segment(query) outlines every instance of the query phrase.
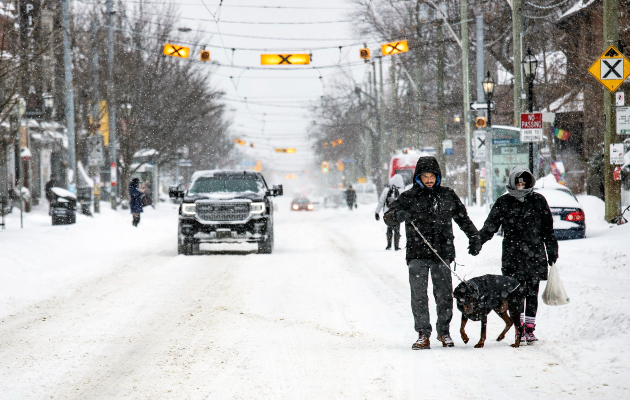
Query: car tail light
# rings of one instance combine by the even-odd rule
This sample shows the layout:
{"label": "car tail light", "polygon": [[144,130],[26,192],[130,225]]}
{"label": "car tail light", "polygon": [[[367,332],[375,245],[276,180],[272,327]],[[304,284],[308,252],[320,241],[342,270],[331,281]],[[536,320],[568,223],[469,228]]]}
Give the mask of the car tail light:
{"label": "car tail light", "polygon": [[578,221],[583,221],[585,220],[585,216],[584,212],[580,211],[576,211],[568,214],[565,218],[566,221],[571,221],[569,222]]}

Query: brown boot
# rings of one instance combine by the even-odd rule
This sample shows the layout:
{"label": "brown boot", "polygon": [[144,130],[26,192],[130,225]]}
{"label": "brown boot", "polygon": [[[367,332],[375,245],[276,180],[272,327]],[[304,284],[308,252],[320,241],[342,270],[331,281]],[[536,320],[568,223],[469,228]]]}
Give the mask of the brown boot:
{"label": "brown boot", "polygon": [[428,337],[426,336],[421,332],[419,332],[419,337],[417,341],[412,345],[412,350],[417,350],[430,349],[430,341]]}
{"label": "brown boot", "polygon": [[454,347],[454,343],[452,339],[449,334],[444,334],[446,335],[438,335],[438,340],[442,342],[444,348],[445,347]]}

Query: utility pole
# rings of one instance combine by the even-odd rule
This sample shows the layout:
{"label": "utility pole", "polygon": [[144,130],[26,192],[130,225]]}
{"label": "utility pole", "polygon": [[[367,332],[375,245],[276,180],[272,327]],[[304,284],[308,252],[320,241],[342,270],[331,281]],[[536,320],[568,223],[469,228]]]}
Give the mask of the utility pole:
{"label": "utility pole", "polygon": [[[620,213],[621,192],[620,181],[615,181],[613,176],[614,166],[610,162],[610,145],[616,142],[616,117],[613,110],[614,94],[607,89],[603,87],[604,101],[604,123],[605,127],[604,134],[604,166],[605,220],[608,221]],[[616,46],[618,39],[618,0],[603,0],[603,21],[604,51],[610,46]]]}
{"label": "utility pole", "polygon": [[[389,58],[391,63],[390,68],[390,91],[391,89],[390,98],[390,111],[389,115],[391,123],[391,132],[389,146],[388,148],[392,149],[400,147],[401,143],[398,130],[398,118],[397,93],[396,68],[395,55]],[[393,140],[396,143],[392,143]]]}
{"label": "utility pole", "polygon": [[[99,102],[100,98],[99,87],[99,78],[98,74],[99,60],[97,33],[97,24],[94,20],[91,24],[91,37],[92,59],[91,67],[92,81],[92,85],[93,89],[92,94],[92,99],[93,103],[92,108],[92,119],[91,134],[99,134],[94,128],[100,121],[100,109]],[[100,187],[97,187],[94,191],[94,213],[100,213]],[[92,166],[91,176],[100,175],[100,166]],[[99,180],[94,184],[98,184]]]}
{"label": "utility pole", "polygon": [[519,126],[520,116],[522,109],[521,95],[522,87],[522,69],[520,64],[522,59],[521,40],[521,33],[523,29],[522,0],[512,0],[512,13],[513,35],[513,83],[514,121],[513,119],[514,126]]}
{"label": "utility pole", "polygon": [[377,85],[377,81],[376,62],[372,61],[373,73],[373,97],[374,106],[373,110],[375,117],[377,137],[372,141],[373,164],[374,162],[375,173],[378,177],[377,185],[380,191],[384,185],[381,185],[382,181],[382,163],[381,152],[382,130],[380,113],[379,98],[380,100],[379,91]]}
{"label": "utility pole", "polygon": [[477,79],[476,83],[477,89],[477,103],[485,103],[485,97],[482,84],[484,77],[484,24],[483,15],[479,15],[481,16],[476,16],[476,47]]}
{"label": "utility pole", "polygon": [[66,124],[68,136],[68,151],[69,155],[68,160],[68,186],[70,191],[76,193],[76,167],[74,117],[73,78],[73,73],[71,41],[69,0],[62,0],[62,19],[63,39],[64,61],[65,93],[65,110]]}
{"label": "utility pole", "polygon": [[443,142],[446,138],[445,125],[444,100],[444,45],[443,22],[442,20],[437,20],[436,23],[437,59],[437,97],[438,119],[438,157],[444,176],[446,173],[445,155],[443,148]]}
{"label": "utility pole", "polygon": [[[378,112],[380,131],[380,141],[379,145],[380,149],[380,158],[381,162],[380,166],[389,159],[389,152],[387,148],[387,136],[384,131],[383,123],[385,103],[384,98],[383,64],[383,58],[382,53],[379,57],[379,85]],[[388,171],[384,172],[386,176]],[[386,178],[384,182],[387,182],[387,176]]]}
{"label": "utility pole", "polygon": [[422,129],[422,118],[423,114],[422,105],[422,66],[421,62],[422,58],[421,49],[422,32],[421,28],[422,26],[420,18],[420,0],[416,4],[416,33],[418,44],[415,52],[416,56],[416,69],[415,73],[417,85],[416,86],[417,118],[417,132],[416,145],[419,149],[423,144]]}
{"label": "utility pole", "polygon": [[113,19],[114,13],[112,0],[106,0],[107,23],[108,29],[107,35],[108,55],[108,74],[109,76],[107,88],[108,96],[109,133],[110,149],[111,185],[112,195],[111,194],[112,207],[115,211],[117,207],[116,194],[117,196],[117,181],[116,172],[117,168],[116,131],[116,109],[114,87],[114,75],[113,71],[114,63],[113,32]]}
{"label": "utility pole", "polygon": [[462,51],[463,90],[463,119],[465,135],[467,172],[467,193],[468,205],[472,206],[471,168],[471,149],[470,125],[467,117],[470,100],[469,59],[469,42],[468,19],[468,5],[467,0],[460,0],[461,29]]}

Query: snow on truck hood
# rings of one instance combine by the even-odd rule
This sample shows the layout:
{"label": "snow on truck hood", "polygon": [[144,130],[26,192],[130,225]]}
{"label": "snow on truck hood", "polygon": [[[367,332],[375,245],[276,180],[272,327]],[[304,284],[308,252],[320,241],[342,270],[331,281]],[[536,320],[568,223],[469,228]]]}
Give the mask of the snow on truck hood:
{"label": "snow on truck hood", "polygon": [[247,199],[254,200],[262,199],[265,195],[264,191],[254,192],[249,191],[245,192],[228,192],[206,193],[202,193],[188,194],[192,198],[198,199],[219,200]]}

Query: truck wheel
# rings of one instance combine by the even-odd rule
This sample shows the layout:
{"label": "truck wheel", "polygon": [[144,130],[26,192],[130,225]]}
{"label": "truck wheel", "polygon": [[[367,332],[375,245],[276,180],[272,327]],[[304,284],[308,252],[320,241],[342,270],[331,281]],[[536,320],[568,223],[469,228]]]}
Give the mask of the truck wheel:
{"label": "truck wheel", "polygon": [[273,226],[272,224],[268,230],[268,234],[267,239],[262,241],[258,242],[258,253],[261,254],[270,254],[273,252],[274,242],[274,237]]}
{"label": "truck wheel", "polygon": [[52,219],[52,224],[53,226],[58,225],[59,225],[59,221],[58,217],[53,216]]}
{"label": "truck wheel", "polygon": [[68,224],[75,224],[76,222],[76,214],[73,215],[69,217],[68,218]]}

